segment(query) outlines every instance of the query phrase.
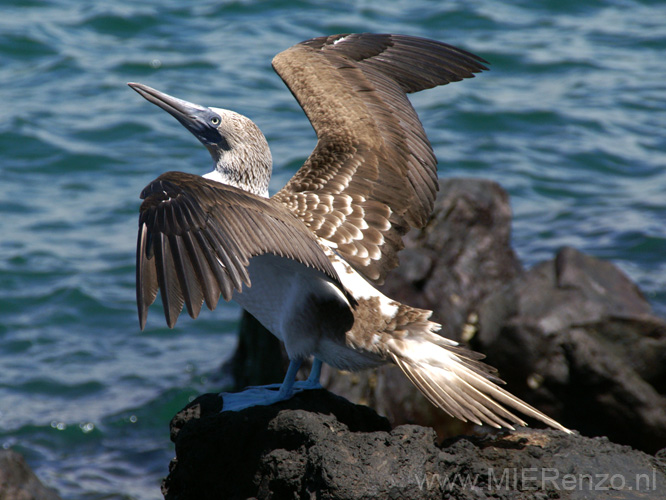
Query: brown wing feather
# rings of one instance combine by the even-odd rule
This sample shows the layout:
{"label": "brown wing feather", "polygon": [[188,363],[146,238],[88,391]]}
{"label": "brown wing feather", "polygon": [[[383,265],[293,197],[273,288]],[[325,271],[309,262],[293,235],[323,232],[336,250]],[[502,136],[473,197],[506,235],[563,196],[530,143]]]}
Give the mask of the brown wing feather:
{"label": "brown wing feather", "polygon": [[[192,317],[197,317],[204,302],[210,309],[214,309],[220,296],[229,301],[234,291],[241,291],[243,285],[252,286],[247,268],[252,257],[267,253],[271,253],[298,261],[330,276],[346,294],[330,262],[317,242],[314,234],[285,208],[270,201],[235,188],[193,175],[179,172],[167,172],[152,182],[142,191],[137,248],[137,302],[141,329],[145,326],[148,308],[155,300],[159,289],[161,293],[167,325],[174,326],[184,304]],[[354,299],[347,295],[352,304]]]}
{"label": "brown wing feather", "polygon": [[406,94],[470,77],[486,68],[477,56],[440,42],[400,35],[353,34],[316,38],[291,47],[274,57],[273,66],[301,105],[317,133],[318,143],[310,157],[284,188],[274,196],[300,218],[319,236],[336,244],[341,255],[369,279],[381,284],[387,271],[398,265],[397,254],[403,246],[402,237],[410,227],[422,227],[431,214],[438,186],[435,156],[421,124]]}

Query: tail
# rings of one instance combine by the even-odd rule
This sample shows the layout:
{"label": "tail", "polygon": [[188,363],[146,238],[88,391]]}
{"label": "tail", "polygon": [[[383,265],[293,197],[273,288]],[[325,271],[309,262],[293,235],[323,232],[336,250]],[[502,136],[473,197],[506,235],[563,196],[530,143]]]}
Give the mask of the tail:
{"label": "tail", "polygon": [[401,338],[394,337],[387,342],[389,355],[411,382],[435,405],[454,417],[479,424],[485,423],[497,428],[504,427],[514,429],[514,425],[525,426],[526,422],[504,407],[509,407],[566,433],[572,433],[568,429],[497,385],[505,383],[496,376],[496,369],[479,361],[485,357],[435,333],[440,329],[439,324],[426,320],[410,324],[407,333]]}

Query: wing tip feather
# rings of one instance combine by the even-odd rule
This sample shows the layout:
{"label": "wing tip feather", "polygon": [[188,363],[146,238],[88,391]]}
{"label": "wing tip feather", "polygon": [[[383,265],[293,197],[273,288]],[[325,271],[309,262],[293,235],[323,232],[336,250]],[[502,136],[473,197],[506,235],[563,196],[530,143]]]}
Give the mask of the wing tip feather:
{"label": "wing tip feather", "polygon": [[[572,431],[494,383],[491,375],[469,367],[459,358],[464,355],[457,345],[450,352],[444,343],[432,344],[427,359],[422,358],[424,350],[418,348],[410,353],[410,343],[425,341],[408,339],[402,341],[400,347],[395,343],[389,343],[390,354],[393,360],[408,378],[424,395],[431,402],[451,415],[465,421],[482,422],[497,428],[503,427],[515,430],[515,426],[527,426],[526,422],[505,407],[505,405],[560,431],[570,434]],[[439,346],[442,351],[434,361],[433,348]],[[472,358],[475,367],[480,363],[477,359]]]}

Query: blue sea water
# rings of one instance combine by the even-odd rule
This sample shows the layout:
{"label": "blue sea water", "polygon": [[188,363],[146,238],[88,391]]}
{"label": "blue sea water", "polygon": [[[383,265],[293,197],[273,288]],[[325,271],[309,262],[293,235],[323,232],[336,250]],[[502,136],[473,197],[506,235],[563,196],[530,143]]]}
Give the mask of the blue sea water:
{"label": "blue sea water", "polygon": [[168,421],[191,397],[220,389],[219,366],[233,352],[239,309],[228,304],[193,321],[183,316],[174,330],[166,329],[159,307],[153,308],[145,332],[138,329],[134,295],[134,259],[139,191],[155,176],[170,169],[202,174],[212,167],[206,151],[174,120],[127,88],[126,81],[138,81],[199,104],[230,108],[250,116],[266,134],[275,156],[274,190],[282,186],[312,150],[315,137],[302,111],[270,66],[271,56],[299,41],[324,34],[360,31],[397,32],[439,39],[474,52],[491,62],[491,71],[469,80],[412,96],[438,157],[441,177],[471,176],[495,179],[510,192],[515,217],[513,243],[525,266],[550,258],[559,247],[567,244],[617,264],[641,287],[659,315],[666,315],[666,3],[634,0],[556,1],[431,0],[361,1],[286,0],[95,2],[68,0],[2,0],[0,22],[0,445],[22,452],[44,482],[68,499],[161,499],[159,484],[175,451],[168,440]]}

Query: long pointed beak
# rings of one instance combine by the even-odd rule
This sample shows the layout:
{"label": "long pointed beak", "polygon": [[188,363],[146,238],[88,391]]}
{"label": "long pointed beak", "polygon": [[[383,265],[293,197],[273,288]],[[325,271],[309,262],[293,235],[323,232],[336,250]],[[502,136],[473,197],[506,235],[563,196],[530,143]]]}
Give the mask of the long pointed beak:
{"label": "long pointed beak", "polygon": [[[216,126],[211,120],[218,124],[220,123],[218,115],[208,108],[174,97],[145,85],[139,83],[129,82],[128,85],[148,101],[156,105],[173,116],[206,146],[218,145],[223,139]],[[217,121],[212,119],[217,118]]]}
{"label": "long pointed beak", "polygon": [[184,119],[191,120],[195,116],[209,110],[202,106],[174,97],[145,85],[139,83],[129,82],[128,85],[148,101],[158,106],[169,113],[180,121]]}

